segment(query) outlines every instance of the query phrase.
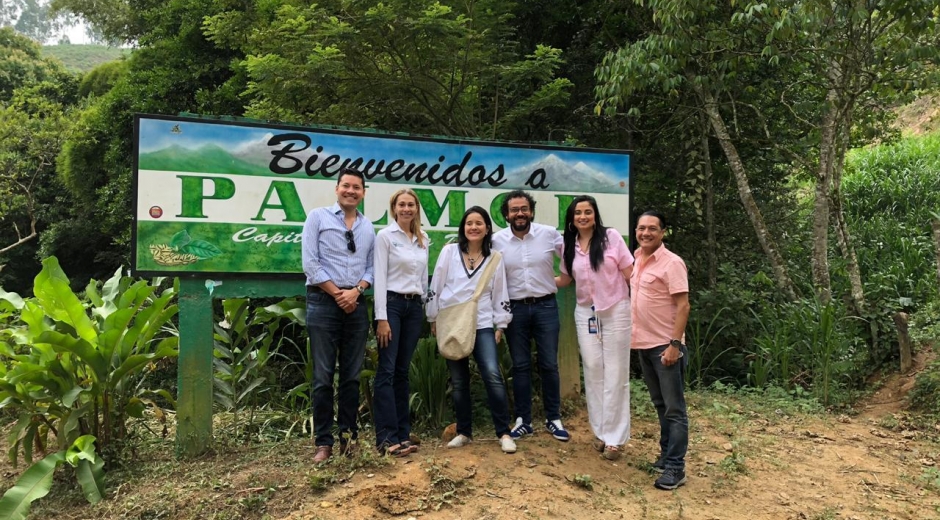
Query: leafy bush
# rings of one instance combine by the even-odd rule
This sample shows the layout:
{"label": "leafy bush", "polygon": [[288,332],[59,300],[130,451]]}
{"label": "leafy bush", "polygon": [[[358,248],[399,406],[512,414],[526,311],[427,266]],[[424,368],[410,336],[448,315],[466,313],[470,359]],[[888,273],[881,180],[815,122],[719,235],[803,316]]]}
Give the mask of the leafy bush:
{"label": "leafy bush", "polygon": [[120,269],[100,287],[96,281],[89,282],[83,300],[71,290],[68,279],[55,258],[46,258],[34,284],[35,297],[26,299],[6,293],[0,301],[0,316],[6,315],[6,327],[0,330],[0,408],[12,412],[17,418],[8,438],[10,460],[16,465],[20,452],[28,462],[32,461],[34,448],[45,452],[51,434],[62,451],[83,435],[93,435],[97,440],[99,451],[106,456],[114,454],[115,445],[128,437],[127,422],[132,418],[141,418],[147,406],[157,407],[153,399],[157,393],[172,402],[172,397],[166,392],[153,392],[145,387],[146,378],[159,360],[178,355],[178,336],[171,320],[179,310],[173,301],[178,291],[175,285],[157,293],[161,280],[150,283],[121,276]]}

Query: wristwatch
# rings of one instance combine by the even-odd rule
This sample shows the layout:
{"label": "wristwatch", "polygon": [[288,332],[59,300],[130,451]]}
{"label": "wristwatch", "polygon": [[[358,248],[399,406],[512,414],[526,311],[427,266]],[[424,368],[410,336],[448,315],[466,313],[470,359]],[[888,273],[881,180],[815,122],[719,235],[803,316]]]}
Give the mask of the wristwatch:
{"label": "wristwatch", "polygon": [[677,348],[681,348],[683,345],[681,341],[677,339],[671,339],[669,343],[670,346]]}
{"label": "wristwatch", "polygon": [[355,288],[361,296],[363,294],[365,290],[362,286],[357,284],[355,287]]}

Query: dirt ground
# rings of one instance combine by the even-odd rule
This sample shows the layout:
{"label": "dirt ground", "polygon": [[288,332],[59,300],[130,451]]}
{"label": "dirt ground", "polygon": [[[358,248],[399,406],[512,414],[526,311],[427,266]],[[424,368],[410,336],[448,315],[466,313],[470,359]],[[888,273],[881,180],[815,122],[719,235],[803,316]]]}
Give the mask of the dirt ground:
{"label": "dirt ground", "polygon": [[[310,440],[263,445],[228,446],[198,460],[176,461],[171,438],[143,448],[135,464],[109,472],[108,499],[92,507],[84,503],[79,492],[66,482],[57,482],[51,495],[35,503],[31,518],[126,518],[141,519],[174,518],[367,519],[583,519],[683,518],[696,519],[940,519],[940,424],[914,424],[902,408],[910,374],[892,377],[852,415],[802,411],[787,398],[750,397],[718,392],[690,393],[691,432],[686,485],[670,493],[654,489],[648,467],[658,444],[658,430],[652,410],[639,393],[634,398],[633,437],[619,463],[606,462],[590,445],[591,436],[584,411],[565,419],[573,440],[561,444],[543,430],[521,441],[516,455],[502,454],[494,434],[480,430],[473,444],[461,449],[447,450],[438,439],[425,439],[419,452],[403,459],[380,458],[368,450],[353,459],[335,458],[320,468],[310,465],[313,452]],[[6,462],[0,468],[0,490],[8,487],[19,473]]]}

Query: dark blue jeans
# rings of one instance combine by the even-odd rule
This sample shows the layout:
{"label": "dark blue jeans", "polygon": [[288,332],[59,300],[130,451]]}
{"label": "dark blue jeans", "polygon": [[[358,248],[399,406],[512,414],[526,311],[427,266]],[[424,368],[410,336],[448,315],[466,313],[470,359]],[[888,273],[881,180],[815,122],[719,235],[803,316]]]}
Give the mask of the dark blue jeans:
{"label": "dark blue jeans", "polygon": [[555,299],[529,304],[518,302],[513,303],[511,309],[513,317],[507,328],[506,335],[513,364],[512,368],[515,415],[522,418],[524,424],[532,424],[532,386],[531,339],[535,340],[545,416],[547,420],[560,419],[560,384],[558,366],[558,342],[560,327],[558,305]]}
{"label": "dark blue jeans", "polygon": [[[506,393],[499,365],[494,328],[477,329],[473,353],[488,396],[488,405],[498,438],[509,433],[509,424],[510,420]],[[472,408],[470,390],[469,357],[458,361],[447,360],[453,391],[456,415],[456,432],[462,434],[472,438]]]}
{"label": "dark blue jeans", "polygon": [[374,381],[374,395],[373,404],[377,447],[385,444],[394,445],[409,439],[410,434],[409,383],[409,369],[414,351],[422,329],[425,315],[420,299],[402,299],[390,295],[387,301],[387,318],[391,331],[391,339],[385,348],[378,347],[378,365]]}
{"label": "dark blue jeans", "polygon": [[348,433],[349,437],[355,439],[358,433],[357,416],[359,401],[360,374],[363,364],[369,321],[364,297],[360,297],[359,304],[353,312],[348,314],[341,309],[329,294],[307,290],[306,323],[314,368],[312,408],[316,446],[330,446],[334,445],[333,428],[334,396],[333,384],[337,361],[339,362],[339,376],[337,422],[341,436]]}
{"label": "dark blue jeans", "polygon": [[638,350],[644,380],[649,390],[652,402],[657,410],[661,430],[660,437],[660,457],[664,460],[666,468],[675,468],[684,470],[689,436],[688,419],[684,394],[684,375],[688,357],[687,347],[682,348],[683,357],[676,363],[670,366],[663,366],[660,356],[669,345],[663,345],[654,348]]}

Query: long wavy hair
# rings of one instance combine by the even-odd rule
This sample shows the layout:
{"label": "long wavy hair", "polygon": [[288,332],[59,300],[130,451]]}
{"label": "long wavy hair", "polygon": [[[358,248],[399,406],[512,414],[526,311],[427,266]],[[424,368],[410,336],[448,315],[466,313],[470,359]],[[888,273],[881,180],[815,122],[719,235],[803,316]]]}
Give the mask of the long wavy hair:
{"label": "long wavy hair", "polygon": [[573,225],[575,208],[580,202],[588,202],[593,208],[595,220],[594,231],[589,246],[589,257],[591,265],[593,271],[597,272],[603,262],[604,253],[608,245],[607,228],[603,225],[596,201],[593,196],[583,195],[575,198],[567,208],[564,225],[564,254],[563,261],[569,275],[574,278],[572,268],[575,252],[575,242],[578,236],[578,231]]}
{"label": "long wavy hair", "polygon": [[493,227],[491,217],[485,209],[479,206],[473,206],[465,211],[459,226],[458,233],[458,247],[463,253],[468,253],[468,247],[469,241],[465,232],[465,225],[469,215],[476,213],[481,216],[486,226],[487,230],[482,243],[482,254],[484,258],[490,256],[491,246],[491,242],[493,231]]}
{"label": "long wavy hair", "polygon": [[412,189],[405,188],[397,191],[390,197],[390,214],[393,219],[397,221],[397,216],[396,207],[398,199],[401,195],[409,195],[414,198],[416,205],[416,212],[414,217],[411,222],[409,231],[416,237],[419,247],[425,248],[424,242],[421,229],[421,206],[419,198]]}

